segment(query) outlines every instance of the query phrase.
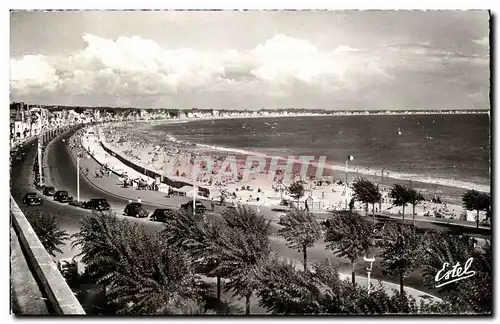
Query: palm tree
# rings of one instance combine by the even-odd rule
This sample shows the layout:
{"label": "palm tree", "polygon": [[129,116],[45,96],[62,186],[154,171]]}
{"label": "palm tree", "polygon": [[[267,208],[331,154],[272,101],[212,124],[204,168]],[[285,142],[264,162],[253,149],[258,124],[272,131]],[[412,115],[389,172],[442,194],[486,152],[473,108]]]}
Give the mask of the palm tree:
{"label": "palm tree", "polygon": [[299,182],[294,182],[289,186],[288,191],[290,192],[291,196],[297,199],[297,208],[301,207],[299,202],[301,197],[302,198],[305,194],[305,190],[303,185]]}
{"label": "palm tree", "polygon": [[105,284],[111,302],[120,306],[119,312],[129,314],[178,314],[187,301],[198,298],[202,291],[199,287],[198,279],[193,273],[191,263],[183,251],[166,245],[161,234],[153,235],[146,232],[144,226],[130,223],[125,220],[119,220],[111,215],[94,213],[82,219],[80,232],[73,236],[77,239],[73,244],[81,247],[82,262],[86,265],[86,271],[98,283]]}
{"label": "palm tree", "polygon": [[261,298],[259,304],[274,314],[318,314],[321,310],[319,303],[317,301],[321,291],[316,286],[311,272],[306,272],[298,271],[293,263],[277,259],[273,259],[264,269],[261,278],[261,286],[258,291],[258,296]]}
{"label": "palm tree", "polygon": [[395,223],[385,227],[381,246],[383,250],[381,254],[382,260],[381,264],[384,269],[383,273],[391,275],[399,275],[400,283],[400,294],[404,295],[404,277],[407,275],[420,264],[423,252],[422,245],[423,240],[421,235],[415,231],[414,226],[399,223]]}
{"label": "palm tree", "polygon": [[366,219],[361,217],[356,213],[342,212],[336,212],[330,221],[330,225],[327,230],[325,237],[325,242],[329,242],[327,248],[331,249],[338,257],[345,257],[350,260],[352,272],[352,282],[355,286],[355,268],[356,260],[366,252],[369,251],[373,244],[373,233],[372,224],[366,221]]}
{"label": "palm tree", "polygon": [[241,206],[234,210],[227,210],[221,214],[227,226],[220,226],[216,228],[218,233],[212,237],[213,241],[207,250],[207,254],[215,257],[220,262],[214,272],[221,272],[226,274],[229,281],[226,285],[227,289],[246,299],[246,314],[250,314],[250,298],[260,285],[260,274],[264,266],[268,263],[271,251],[269,238],[270,222],[265,220],[263,216],[256,213],[252,208]]}
{"label": "palm tree", "polygon": [[[376,185],[372,182],[364,178],[359,178],[353,183],[354,197],[355,199],[362,202],[366,204],[372,204],[373,220],[375,223],[375,204],[380,202],[382,197],[378,185]],[[368,214],[368,208],[367,211]]]}
{"label": "palm tree", "polygon": [[193,266],[210,276],[215,276],[217,280],[217,300],[220,301],[221,291],[221,278],[224,274],[215,272],[219,262],[216,255],[208,255],[206,250],[218,233],[216,227],[225,226],[224,222],[216,218],[208,223],[204,218],[196,217],[194,214],[183,211],[177,211],[165,225],[165,229],[162,233],[169,245],[178,249],[185,251],[191,258],[193,262]]}
{"label": "palm tree", "polygon": [[410,201],[410,189],[408,189],[408,188],[398,184],[393,184],[395,185],[391,188],[390,197],[394,199],[393,204],[393,205],[402,207],[402,213],[403,221],[404,223],[405,212],[405,208],[408,204]]}
{"label": "palm tree", "polygon": [[[434,287],[436,284],[435,277],[438,271],[442,269],[444,262],[453,265],[457,263],[464,264],[467,260],[474,252],[474,247],[475,239],[469,236],[453,234],[443,231],[435,231],[425,234],[424,256],[422,264],[423,266],[423,270],[424,284],[430,287]],[[457,289],[462,284],[454,283],[444,286],[440,291],[451,291]]]}
{"label": "palm tree", "polygon": [[300,253],[303,252],[303,259],[304,271],[307,271],[307,248],[312,247],[315,243],[320,238],[322,233],[320,224],[316,220],[313,214],[304,210],[291,210],[285,215],[280,218],[279,224],[284,227],[279,230],[279,234],[283,236],[287,241],[287,246],[294,249],[298,249]]}
{"label": "palm tree", "polygon": [[425,249],[425,254],[423,260],[423,270],[424,284],[433,289],[436,285],[435,276],[443,267],[444,263],[448,263],[448,270],[458,263],[463,267],[469,258],[473,258],[471,269],[476,273],[473,276],[464,280],[450,283],[439,288],[446,301],[456,306],[459,312],[468,312],[491,313],[492,307],[492,263],[491,244],[487,241],[485,246],[481,249],[475,248],[476,240],[472,237],[459,234],[452,234],[443,231],[427,234]]}
{"label": "palm tree", "polygon": [[144,231],[138,233],[137,240],[120,256],[116,271],[118,275],[108,291],[110,298],[113,302],[128,305],[118,313],[134,315],[147,314],[182,314],[189,300],[198,300],[201,293],[199,278],[194,274],[189,260],[183,252],[169,247],[165,248],[161,236],[148,234]]}
{"label": "palm tree", "polygon": [[468,190],[463,194],[462,199],[462,203],[464,208],[471,211],[476,210],[477,212],[476,219],[476,223],[477,229],[479,226],[479,212],[485,210],[487,211],[490,207],[490,196],[484,193],[473,190]]}
{"label": "palm tree", "polygon": [[35,210],[29,212],[26,214],[27,218],[36,234],[47,252],[53,257],[58,253],[63,253],[59,246],[64,245],[66,240],[69,238],[67,232],[61,229],[58,221],[57,221],[55,216],[39,210]]}
{"label": "palm tree", "polygon": [[95,279],[97,283],[108,285],[112,283],[116,276],[116,268],[120,255],[120,249],[124,249],[130,242],[136,240],[137,230],[137,226],[117,218],[110,212],[105,213],[91,212],[93,214],[83,217],[80,223],[80,231],[73,235],[74,240],[72,244],[73,247],[80,247],[81,252],[77,255],[82,257],[81,262],[86,266],[86,270],[90,277]]}
{"label": "palm tree", "polygon": [[260,304],[273,314],[322,314],[341,314],[366,315],[396,313],[417,313],[419,309],[414,299],[410,296],[398,294],[391,294],[381,285],[370,291],[365,287],[355,286],[340,278],[338,268],[328,260],[312,264],[314,271],[305,272],[296,269],[293,264],[278,260],[273,260],[263,271],[261,286],[258,292],[260,299]]}
{"label": "palm tree", "polygon": [[412,204],[412,210],[413,224],[415,227],[415,208],[420,202],[425,200],[421,192],[417,192],[416,190],[412,189],[410,189],[409,192],[409,203]]}

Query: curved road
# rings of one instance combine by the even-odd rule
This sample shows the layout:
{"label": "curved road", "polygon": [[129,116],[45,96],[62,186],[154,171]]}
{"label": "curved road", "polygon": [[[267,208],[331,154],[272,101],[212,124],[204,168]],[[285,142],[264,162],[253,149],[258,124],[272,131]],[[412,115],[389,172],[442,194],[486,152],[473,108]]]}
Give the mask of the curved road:
{"label": "curved road", "polygon": [[[11,193],[14,199],[24,213],[28,214],[41,211],[50,214],[55,215],[62,228],[70,234],[76,233],[79,229],[79,223],[84,215],[88,215],[89,211],[57,202],[50,197],[42,196],[45,202],[40,206],[27,206],[22,203],[24,193],[37,191],[33,184],[33,164],[36,158],[37,138],[28,141],[20,151],[26,154],[20,161],[12,161],[11,182]],[[76,167],[65,144],[62,140],[67,140],[75,131],[69,131],[50,142],[46,149],[47,159],[47,167],[51,169],[46,171],[46,176],[49,183],[57,189],[63,189],[67,191],[76,198]],[[128,201],[126,200],[114,197],[99,190],[95,187],[87,182],[81,176],[80,181],[80,199],[87,199],[91,197],[104,197],[117,212],[120,215]],[[163,228],[162,223],[152,222],[146,219],[136,219],[131,217],[127,217],[130,221],[144,223],[148,224],[147,229],[155,232]],[[76,251],[72,251],[68,243],[63,249],[63,254],[56,258],[69,258],[74,256]],[[149,211],[154,210],[154,206],[146,205]]]}
{"label": "curved road", "polygon": [[[53,201],[51,197],[44,197],[44,205],[36,207],[29,207],[22,204],[22,198],[27,191],[36,191],[32,183],[32,168],[36,153],[37,139],[32,139],[23,149],[26,154],[22,160],[12,164],[11,179],[12,183],[11,194],[23,211],[28,214],[38,210],[55,215],[63,229],[72,234],[79,230],[79,223],[84,215],[88,215],[89,211]],[[76,182],[76,165],[70,153],[66,143],[75,131],[69,131],[51,141],[45,150],[47,155],[46,160],[45,172],[48,182],[57,189],[67,190],[71,196],[77,197]],[[88,182],[82,175],[80,181],[80,200],[85,200],[94,197],[101,197],[106,198],[119,217],[124,217],[133,222],[145,224],[148,231],[155,232],[163,229],[163,224],[145,219],[137,219],[132,217],[120,216],[128,200],[115,196],[101,190]],[[350,273],[349,261],[343,258],[336,258],[331,251],[325,251],[326,244],[321,241],[308,250],[308,258],[310,262],[319,261],[328,258],[336,264],[340,265],[341,270],[345,273]],[[282,257],[293,260],[300,264],[302,257],[302,253],[286,247],[285,242],[279,235],[272,234],[270,238],[272,247]],[[422,277],[417,273],[406,279],[406,284],[428,292],[432,292],[422,286]],[[372,277],[375,281],[378,278],[398,283],[398,278],[390,278],[381,275],[379,261],[375,261],[373,268]],[[56,258],[72,258],[77,252],[71,248],[70,244],[66,244],[61,255]],[[357,274],[365,275],[364,262],[358,262],[356,269]],[[148,204],[144,204],[150,213],[157,207]],[[357,283],[364,284],[366,280],[361,277],[357,277]],[[276,232],[278,227],[274,223],[271,231]],[[214,214],[206,213],[210,216]]]}

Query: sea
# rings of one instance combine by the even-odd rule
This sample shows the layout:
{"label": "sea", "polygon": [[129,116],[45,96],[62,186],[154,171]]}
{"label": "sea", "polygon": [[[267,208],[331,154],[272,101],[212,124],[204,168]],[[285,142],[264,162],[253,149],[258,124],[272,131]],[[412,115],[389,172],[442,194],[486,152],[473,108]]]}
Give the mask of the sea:
{"label": "sea", "polygon": [[365,177],[383,184],[394,182],[406,183],[420,188],[424,191],[433,193],[445,191],[455,197],[466,189],[474,189],[485,192],[490,192],[490,118],[488,114],[437,114],[415,115],[408,115],[376,115],[251,118],[197,120],[181,123],[150,124],[137,128],[142,134],[149,134],[150,139],[159,143],[166,138],[174,139],[195,145],[201,148],[222,152],[238,154],[278,156],[285,158],[289,156],[326,156],[326,162],[334,167],[331,176],[338,179],[345,179],[345,161],[350,154],[354,160],[349,161],[349,181],[356,177]]}

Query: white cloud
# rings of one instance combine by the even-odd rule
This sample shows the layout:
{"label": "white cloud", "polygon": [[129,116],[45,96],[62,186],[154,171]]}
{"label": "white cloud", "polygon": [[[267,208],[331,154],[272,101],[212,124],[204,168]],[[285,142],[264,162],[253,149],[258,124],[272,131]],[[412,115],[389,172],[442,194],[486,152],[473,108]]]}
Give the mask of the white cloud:
{"label": "white cloud", "polygon": [[[390,89],[397,83],[403,82],[396,75],[427,72],[437,75],[438,71],[455,71],[453,75],[457,75],[456,64],[479,66],[478,62],[488,61],[488,58],[465,56],[461,54],[438,51],[425,44],[380,47],[369,50],[358,50],[346,44],[340,44],[328,51],[306,40],[279,34],[247,51],[240,51],[233,49],[217,52],[202,52],[187,48],[175,48],[163,47],[154,41],[136,36],[112,39],[86,34],[82,36],[86,44],[85,49],[68,56],[54,56],[28,55],[11,60],[11,88],[15,100],[38,100],[43,93],[46,99],[73,103],[77,100],[84,100],[78,104],[86,105],[103,104],[115,106],[124,104],[134,106],[157,106],[182,104],[199,106],[210,105],[207,100],[222,106],[227,102],[245,101],[240,106],[278,105],[278,101],[288,106],[298,103],[314,102],[320,100],[327,102],[344,98],[358,98],[361,90],[365,93],[374,89]],[[469,69],[462,68],[464,76]]]}
{"label": "white cloud", "polygon": [[340,45],[332,52],[323,52],[310,42],[280,34],[246,52],[231,50],[216,53],[200,52],[183,48],[178,49],[162,48],[154,41],[135,36],[112,40],[89,34],[82,35],[86,45],[83,50],[68,57],[25,56],[19,60],[13,59],[11,63],[11,79],[13,89],[20,91],[35,87],[41,87],[48,91],[60,90],[65,93],[87,94],[132,95],[165,94],[205,87],[221,87],[236,88],[243,83],[256,81],[262,83],[262,92],[273,89],[270,93],[279,93],[280,97],[286,96],[286,89],[297,82],[317,87],[329,87],[333,81],[337,87],[356,81],[348,79],[358,76],[371,77],[383,76],[387,74],[371,59],[349,56],[357,50],[347,45]]}
{"label": "white cloud", "polygon": [[11,87],[23,91],[28,91],[31,89],[45,89],[51,91],[55,90],[61,81],[56,74],[56,70],[52,66],[46,62],[45,57],[40,55],[25,55],[23,58],[18,60],[14,59],[11,60],[10,68],[11,82]]}

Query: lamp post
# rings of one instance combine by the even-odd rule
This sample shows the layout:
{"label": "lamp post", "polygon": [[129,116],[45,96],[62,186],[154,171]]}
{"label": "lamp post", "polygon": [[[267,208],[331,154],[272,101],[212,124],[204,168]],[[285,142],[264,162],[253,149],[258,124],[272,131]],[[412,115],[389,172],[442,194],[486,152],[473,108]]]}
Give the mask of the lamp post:
{"label": "lamp post", "polygon": [[77,201],[80,202],[80,198],[79,181],[80,164],[80,156],[77,156]]}
{"label": "lamp post", "polygon": [[367,266],[369,264],[366,269],[367,273],[367,279],[368,289],[368,293],[370,290],[370,274],[371,276],[373,261],[374,263],[375,259],[374,257],[369,258],[365,256],[364,257],[364,261],[367,262]]}
{"label": "lamp post", "polygon": [[42,148],[41,139],[39,135],[38,142],[38,148],[37,146],[38,152],[38,165],[39,165],[38,169],[39,173],[39,183],[40,187],[43,186],[42,169]]}

